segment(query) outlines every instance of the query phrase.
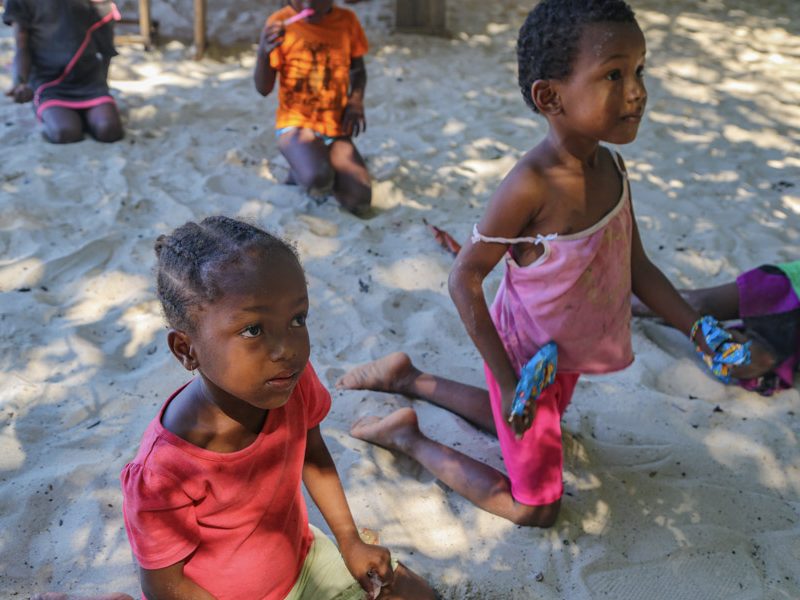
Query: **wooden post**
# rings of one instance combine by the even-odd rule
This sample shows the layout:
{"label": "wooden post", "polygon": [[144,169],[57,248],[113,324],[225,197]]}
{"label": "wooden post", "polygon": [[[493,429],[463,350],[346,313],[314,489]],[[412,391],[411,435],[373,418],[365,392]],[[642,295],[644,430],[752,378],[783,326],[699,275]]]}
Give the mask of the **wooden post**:
{"label": "wooden post", "polygon": [[202,58],[206,47],[206,9],[207,7],[206,0],[194,0],[194,32],[195,54],[195,59],[198,60]]}
{"label": "wooden post", "polygon": [[446,22],[446,0],[396,0],[396,29],[400,31],[443,35],[447,35]]}
{"label": "wooden post", "polygon": [[150,10],[151,7],[150,0],[139,0],[139,21],[140,35],[142,36],[145,50],[149,51],[152,46],[151,15]]}

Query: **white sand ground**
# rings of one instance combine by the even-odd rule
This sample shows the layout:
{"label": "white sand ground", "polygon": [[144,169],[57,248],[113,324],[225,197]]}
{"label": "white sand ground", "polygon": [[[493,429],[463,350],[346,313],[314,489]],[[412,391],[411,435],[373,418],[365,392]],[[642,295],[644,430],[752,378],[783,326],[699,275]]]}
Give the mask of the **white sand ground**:
{"label": "white sand ground", "polygon": [[[112,82],[129,132],[124,142],[108,147],[89,141],[63,148],[42,142],[29,107],[0,102],[0,410],[0,598],[26,597],[34,590],[63,589],[82,594],[109,588],[137,594],[137,581],[122,522],[117,474],[136,449],[141,433],[167,395],[187,377],[169,353],[152,283],[153,239],[185,221],[219,213],[254,218],[296,241],[308,272],[312,302],[313,361],[329,386],[345,368],[402,348],[423,366],[477,384],[482,378],[478,354],[468,340],[445,289],[451,258],[433,242],[422,221],[424,217],[464,240],[505,171],[544,133],[543,123],[527,111],[515,86],[514,38],[525,12],[515,1],[467,2],[458,28],[471,32],[449,40],[374,32],[368,66],[368,133],[357,141],[374,173],[375,218],[360,222],[329,202],[319,206],[279,182],[286,172],[271,132],[275,99],[261,100],[251,85],[252,54],[192,62],[189,50],[177,42],[149,55],[127,46],[113,64]],[[446,599],[784,599],[800,597],[800,396],[795,389],[769,399],[720,384],[704,374],[682,337],[652,322],[634,322],[635,365],[619,375],[583,378],[564,420],[566,494],[561,518],[551,531],[520,529],[471,506],[408,460],[348,437],[349,424],[357,414],[384,414],[410,400],[375,393],[335,392],[333,410],[323,427],[360,525],[375,528],[396,554],[430,579]],[[637,142],[622,149],[631,173],[637,217],[648,253],[676,283],[686,286],[721,283],[760,263],[800,257],[800,4],[792,0],[637,1],[636,7],[649,44],[649,111]],[[416,402],[425,432],[496,466],[502,465],[496,441],[437,408]],[[11,62],[12,40],[6,29],[0,38],[0,65]],[[374,0],[358,10],[385,14],[390,0]],[[211,20],[225,20],[224,9],[211,5]],[[247,27],[265,17],[254,9]],[[0,84],[5,89],[11,79],[4,68]]]}

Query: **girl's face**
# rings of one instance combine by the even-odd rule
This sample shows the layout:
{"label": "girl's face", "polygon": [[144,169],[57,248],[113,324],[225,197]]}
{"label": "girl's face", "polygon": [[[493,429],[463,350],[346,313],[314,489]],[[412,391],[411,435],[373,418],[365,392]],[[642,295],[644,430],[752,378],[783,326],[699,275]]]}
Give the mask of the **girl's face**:
{"label": "girl's face", "polygon": [[576,134],[616,144],[630,143],[635,139],[646,104],[647,95],[643,80],[646,50],[644,36],[636,23],[596,23],[585,26],[578,47],[571,74],[564,80],[554,82],[561,101],[562,114],[560,119],[565,127]]}
{"label": "girl's face", "polygon": [[290,4],[295,10],[299,12],[307,8],[314,9],[314,14],[306,20],[312,23],[318,23],[331,9],[333,4],[333,0],[291,0]]}
{"label": "girl's face", "polygon": [[252,252],[245,264],[235,265],[217,278],[217,283],[224,292],[223,296],[212,304],[203,305],[194,315],[195,329],[189,336],[195,361],[212,400],[227,413],[249,411],[251,407],[262,410],[278,408],[288,401],[309,359],[310,345],[306,322],[309,303],[304,275],[297,261],[286,253],[278,251],[266,257],[261,250]]}

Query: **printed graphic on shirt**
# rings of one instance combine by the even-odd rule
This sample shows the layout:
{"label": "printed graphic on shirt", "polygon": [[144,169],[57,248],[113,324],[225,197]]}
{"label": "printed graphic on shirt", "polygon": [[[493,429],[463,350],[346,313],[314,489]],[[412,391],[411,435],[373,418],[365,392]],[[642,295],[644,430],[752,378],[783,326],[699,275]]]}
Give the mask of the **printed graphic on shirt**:
{"label": "printed graphic on shirt", "polygon": [[[270,66],[279,73],[279,105],[276,115],[276,129],[291,127],[309,128],[323,135],[335,137],[343,134],[341,127],[342,114],[347,103],[350,83],[350,69],[353,59],[361,57],[367,52],[368,42],[358,19],[352,11],[334,6],[321,22],[314,24],[303,21],[294,23],[286,27],[282,43],[270,55]],[[268,21],[272,23],[285,21],[297,13],[290,7],[286,7],[271,16]]]}

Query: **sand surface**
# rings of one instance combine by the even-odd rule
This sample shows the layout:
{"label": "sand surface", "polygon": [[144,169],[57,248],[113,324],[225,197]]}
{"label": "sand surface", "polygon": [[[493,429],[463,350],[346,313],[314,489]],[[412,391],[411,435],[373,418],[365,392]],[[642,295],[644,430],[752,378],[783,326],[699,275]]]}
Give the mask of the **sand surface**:
{"label": "sand surface", "polygon": [[[252,53],[194,62],[189,48],[175,41],[150,54],[125,46],[112,66],[112,83],[128,130],[125,141],[108,147],[91,141],[61,148],[42,142],[29,107],[0,102],[0,369],[0,598],[26,597],[35,590],[61,589],[84,594],[107,588],[138,594],[137,580],[123,526],[118,475],[164,398],[188,376],[170,355],[152,281],[153,239],[184,222],[217,213],[253,218],[296,242],[308,273],[311,301],[312,361],[329,387],[346,368],[401,348],[425,368],[481,385],[482,367],[446,292],[451,258],[433,242],[422,218],[464,240],[497,184],[519,156],[544,134],[544,124],[527,110],[516,87],[515,34],[526,12],[515,1],[465,2],[450,40],[390,33],[378,26],[392,2],[375,0],[357,8],[375,24],[368,63],[367,134],[357,140],[374,176],[375,217],[362,221],[279,183],[287,173],[272,132],[275,98],[261,99],[251,85]],[[681,336],[655,323],[636,320],[633,327],[636,362],[622,374],[582,378],[564,421],[566,495],[558,524],[549,531],[521,529],[471,506],[410,461],[349,437],[349,424],[357,414],[385,414],[410,400],[377,393],[333,392],[334,406],[323,427],[359,525],[377,529],[396,555],[429,578],[446,599],[787,599],[800,597],[800,395],[796,389],[766,398],[718,383],[706,375]],[[719,284],[760,263],[800,258],[800,3],[790,0],[637,1],[635,5],[649,44],[649,111],[636,142],[621,149],[630,171],[638,223],[650,256],[680,287]],[[501,468],[498,442],[438,408],[415,402],[426,433]],[[0,65],[10,64],[14,42],[5,27],[0,38]],[[224,23],[226,10],[211,4],[210,20]],[[244,28],[266,16],[254,9]],[[2,69],[0,87],[7,90],[11,77]],[[487,284],[490,294],[498,283],[499,269]]]}

